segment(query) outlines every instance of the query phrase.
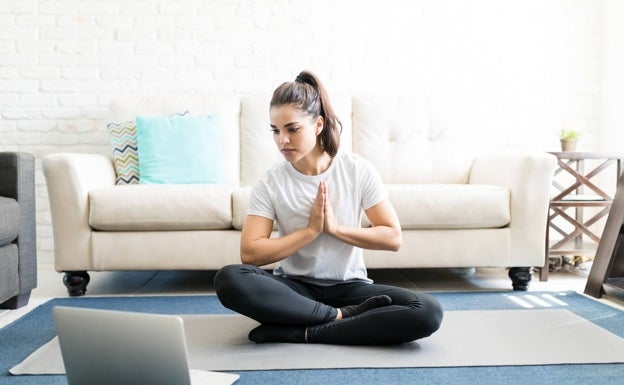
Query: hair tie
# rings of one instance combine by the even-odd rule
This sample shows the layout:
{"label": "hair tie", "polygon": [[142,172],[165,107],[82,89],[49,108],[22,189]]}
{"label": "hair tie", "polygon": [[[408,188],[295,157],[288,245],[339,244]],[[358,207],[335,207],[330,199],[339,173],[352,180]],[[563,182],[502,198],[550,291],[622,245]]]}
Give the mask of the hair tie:
{"label": "hair tie", "polygon": [[295,78],[295,82],[304,83],[306,83],[305,79],[303,78],[299,75]]}

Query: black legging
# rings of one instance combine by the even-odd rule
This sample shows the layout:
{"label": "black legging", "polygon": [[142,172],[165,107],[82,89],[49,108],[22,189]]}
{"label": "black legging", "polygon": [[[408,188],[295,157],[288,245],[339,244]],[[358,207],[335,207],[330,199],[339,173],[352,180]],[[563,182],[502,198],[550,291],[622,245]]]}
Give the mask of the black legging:
{"label": "black legging", "polygon": [[[307,326],[307,341],[317,343],[356,345],[396,344],[403,343],[429,336],[439,328],[443,317],[442,309],[435,299],[426,294],[392,286],[355,282],[326,286],[320,286],[281,276],[277,276],[251,265],[230,265],[219,270],[215,277],[215,287],[218,298],[228,308],[262,323]],[[384,294],[392,298],[392,305],[373,309],[352,317],[336,321],[337,308],[361,303],[368,298]]]}

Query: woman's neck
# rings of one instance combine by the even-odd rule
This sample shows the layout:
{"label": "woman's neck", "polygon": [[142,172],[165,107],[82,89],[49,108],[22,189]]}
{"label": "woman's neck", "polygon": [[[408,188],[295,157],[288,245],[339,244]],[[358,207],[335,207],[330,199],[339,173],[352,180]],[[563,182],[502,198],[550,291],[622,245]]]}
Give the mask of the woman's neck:
{"label": "woman's neck", "polygon": [[319,175],[326,171],[330,166],[332,161],[332,157],[324,151],[314,150],[306,156],[298,161],[292,164],[295,169],[302,174],[311,176],[315,175]]}

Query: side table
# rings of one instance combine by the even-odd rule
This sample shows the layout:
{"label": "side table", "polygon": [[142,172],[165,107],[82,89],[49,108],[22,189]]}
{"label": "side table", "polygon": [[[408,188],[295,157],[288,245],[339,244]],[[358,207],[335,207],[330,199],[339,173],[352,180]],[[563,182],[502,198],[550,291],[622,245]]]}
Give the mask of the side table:
{"label": "side table", "polygon": [[615,296],[624,299],[624,177],[621,177],[619,181],[612,206],[602,236],[592,267],[590,271],[584,293],[594,297],[599,298],[604,294]]}
{"label": "side table", "polygon": [[[549,270],[549,257],[555,255],[568,255],[579,256],[594,255],[601,238],[589,228],[608,214],[614,198],[591,180],[610,166],[615,163],[616,173],[614,179],[616,184],[622,172],[622,163],[624,159],[624,155],[587,152],[550,152],[558,159],[558,168],[555,172],[553,185],[557,192],[551,199],[547,223],[545,263],[540,272],[540,281],[547,281]],[[589,218],[585,217],[584,208],[594,207],[600,210]],[[558,233],[562,237],[551,243],[551,231]],[[567,209],[574,209],[574,214],[569,213]],[[554,222],[555,218],[560,218],[559,224]],[[566,224],[566,228],[561,223]]]}

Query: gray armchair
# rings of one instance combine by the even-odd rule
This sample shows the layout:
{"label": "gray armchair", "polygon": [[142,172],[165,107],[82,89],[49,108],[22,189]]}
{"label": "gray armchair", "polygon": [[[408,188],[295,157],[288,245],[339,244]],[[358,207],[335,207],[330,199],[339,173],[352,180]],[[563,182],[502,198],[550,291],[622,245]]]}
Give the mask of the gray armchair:
{"label": "gray armchair", "polygon": [[36,250],[36,225],[35,202],[34,155],[20,152],[0,152],[0,308],[15,309],[23,306],[28,303],[32,289],[36,287],[37,279]]}

